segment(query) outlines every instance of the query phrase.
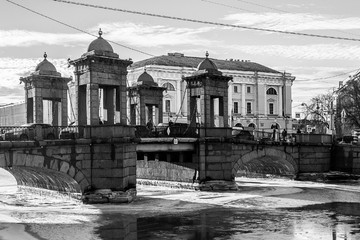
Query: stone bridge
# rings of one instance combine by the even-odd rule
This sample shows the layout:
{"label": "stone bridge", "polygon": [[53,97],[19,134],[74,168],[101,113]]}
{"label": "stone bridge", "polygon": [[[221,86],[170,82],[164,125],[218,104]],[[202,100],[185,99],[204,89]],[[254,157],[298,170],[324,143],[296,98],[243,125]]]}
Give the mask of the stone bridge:
{"label": "stone bridge", "polygon": [[[136,184],[136,145],[131,140],[134,136],[134,132],[133,128],[124,126],[115,126],[122,131],[110,139],[102,126],[91,128],[92,134],[97,138],[91,137],[80,139],[67,139],[27,141],[0,141],[0,167],[4,168],[14,175],[18,185],[55,190],[60,192],[73,193],[83,193],[97,189],[109,189],[119,191],[124,191],[131,188],[135,188]],[[119,131],[112,131],[113,134]]]}
{"label": "stone bridge", "polygon": [[[346,163],[340,164],[334,164],[334,153],[332,144],[303,142],[304,143],[267,143],[223,137],[176,138],[172,137],[156,138],[136,138],[132,126],[98,126],[91,128],[91,134],[84,134],[84,138],[28,141],[0,141],[0,167],[4,168],[13,174],[19,185],[42,188],[64,192],[77,193],[81,194],[94,189],[108,189],[122,191],[136,187],[137,179],[165,180],[192,183],[195,175],[196,180],[203,181],[218,180],[233,181],[235,176],[256,176],[269,174],[296,178],[299,173],[320,173],[327,172],[333,167],[352,169],[354,173],[360,173],[360,148],[355,146],[347,147],[337,146],[335,157],[341,161],[346,156]],[[109,138],[109,130],[114,136]],[[108,130],[105,128],[117,128]]]}
{"label": "stone bridge", "polygon": [[[137,147],[138,158],[137,165],[137,177],[147,179],[181,181],[192,182],[196,170],[198,175],[199,180],[223,180],[232,181],[235,176],[260,176],[268,174],[296,178],[299,173],[320,173],[329,171],[331,166],[332,144],[319,141],[315,142],[281,143],[253,141],[222,137],[206,137],[208,138],[186,139],[177,139],[178,143],[176,146],[170,141],[155,145],[150,143],[152,140],[141,141]],[[169,146],[165,152],[164,149],[166,145]]]}

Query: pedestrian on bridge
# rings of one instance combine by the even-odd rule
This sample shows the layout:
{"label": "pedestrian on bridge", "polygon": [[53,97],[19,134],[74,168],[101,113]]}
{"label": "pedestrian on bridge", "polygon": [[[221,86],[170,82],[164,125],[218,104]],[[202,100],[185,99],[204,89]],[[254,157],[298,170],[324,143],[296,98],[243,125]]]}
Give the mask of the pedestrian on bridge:
{"label": "pedestrian on bridge", "polygon": [[149,130],[152,131],[153,129],[153,124],[151,119],[149,119],[146,125]]}
{"label": "pedestrian on bridge", "polygon": [[286,141],[287,133],[286,129],[283,129],[282,133],[282,137],[283,141]]}

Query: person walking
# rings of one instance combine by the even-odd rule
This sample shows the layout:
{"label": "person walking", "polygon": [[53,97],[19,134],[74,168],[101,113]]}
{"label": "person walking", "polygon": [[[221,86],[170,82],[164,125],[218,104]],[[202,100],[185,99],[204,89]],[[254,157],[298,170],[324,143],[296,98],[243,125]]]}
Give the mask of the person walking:
{"label": "person walking", "polygon": [[153,124],[151,119],[150,118],[146,125],[149,130],[152,131],[153,129]]}
{"label": "person walking", "polygon": [[287,133],[286,129],[283,129],[282,133],[282,137],[283,141],[286,141]]}

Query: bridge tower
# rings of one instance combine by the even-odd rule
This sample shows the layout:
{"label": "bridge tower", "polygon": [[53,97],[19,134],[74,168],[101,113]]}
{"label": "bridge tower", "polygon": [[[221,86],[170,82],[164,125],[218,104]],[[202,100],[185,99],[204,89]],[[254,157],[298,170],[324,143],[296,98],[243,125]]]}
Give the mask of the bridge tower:
{"label": "bridge tower", "polygon": [[[196,122],[202,127],[208,128],[217,127],[228,127],[228,82],[233,78],[228,76],[223,76],[221,70],[220,72],[214,62],[208,58],[209,54],[206,51],[206,58],[198,65],[197,70],[192,76],[184,77],[182,78],[187,82],[188,94],[188,107],[189,111],[188,116],[188,120],[191,126],[196,126]],[[215,119],[215,115],[218,115],[218,120]]]}
{"label": "bridge tower", "polygon": [[127,122],[127,116],[126,105],[127,105],[126,86],[127,68],[133,61],[120,59],[118,54],[114,53],[113,49],[109,42],[102,38],[102,32],[100,28],[98,38],[91,42],[86,52],[80,58],[69,62],[74,66],[75,81],[70,85],[72,104],[75,115],[75,123],[79,125],[98,125],[102,123],[110,125],[120,123],[125,125]]}
{"label": "bridge tower", "polygon": [[72,78],[68,78],[62,77],[53,64],[47,60],[47,54],[44,52],[44,60],[37,65],[35,71],[28,76],[29,77],[20,78],[20,81],[24,83],[25,95],[26,117],[26,123],[49,123],[55,126],[67,125],[68,120],[67,107],[67,84]]}
{"label": "bridge tower", "polygon": [[[209,54],[206,51],[206,57],[198,66],[198,70],[191,76],[182,78],[187,82],[188,96],[188,110],[189,108],[188,119],[190,126],[195,127],[198,123],[200,126],[200,135],[198,153],[198,163],[199,179],[203,181],[207,179],[218,180],[232,181],[231,164],[231,160],[228,152],[231,152],[231,144],[220,144],[223,138],[228,136],[228,82],[233,78],[229,76],[223,76],[213,61],[208,58]],[[218,132],[218,127],[227,128]],[[214,117],[218,114],[218,120]],[[208,139],[212,136],[211,141]]]}
{"label": "bridge tower", "polygon": [[160,87],[154,81],[151,75],[146,72],[146,69],[139,77],[136,84],[135,82],[132,86],[128,88],[130,108],[130,125],[146,125],[150,118],[154,124],[162,123],[163,119],[163,91],[167,88]]}

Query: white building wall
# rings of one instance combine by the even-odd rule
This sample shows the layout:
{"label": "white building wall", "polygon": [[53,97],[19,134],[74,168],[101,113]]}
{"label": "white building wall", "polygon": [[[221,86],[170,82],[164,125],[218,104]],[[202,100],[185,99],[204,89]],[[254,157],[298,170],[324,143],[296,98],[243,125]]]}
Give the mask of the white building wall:
{"label": "white building wall", "polygon": [[[291,112],[291,89],[294,78],[289,74],[286,75],[284,80],[284,75],[280,73],[258,73],[257,80],[259,84],[256,84],[255,73],[253,72],[232,71],[219,69],[224,75],[233,76],[233,82],[229,83],[229,94],[228,107],[229,117],[228,121],[234,125],[239,122],[247,127],[250,123],[256,123],[258,130],[269,130],[272,123],[276,122],[284,129],[286,125],[285,118],[282,114],[283,110],[287,113]],[[165,111],[165,100],[171,100],[171,113],[174,120],[185,123],[187,122],[187,96],[183,97],[186,92],[186,82],[182,81],[182,76],[191,76],[197,69],[191,68],[168,66],[160,66],[153,65],[146,66],[146,70],[160,86],[169,81],[175,88],[174,92],[168,91],[164,91],[164,122],[168,122],[168,115]],[[130,85],[143,73],[144,68],[130,69],[128,73],[128,79]],[[274,115],[268,115],[268,101],[271,97],[274,101]],[[273,87],[277,91],[277,95],[268,97],[265,92],[269,87]],[[233,103],[238,101],[239,110],[239,114],[233,114]],[[247,114],[246,103],[252,103],[252,114]],[[287,129],[291,131],[291,119],[288,119]],[[234,93],[233,86],[238,86],[238,93]],[[283,96],[284,81],[285,81],[285,95]],[[249,94],[247,91],[248,87],[252,90]]]}

